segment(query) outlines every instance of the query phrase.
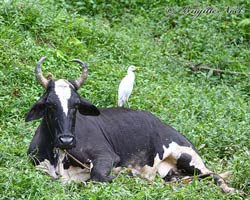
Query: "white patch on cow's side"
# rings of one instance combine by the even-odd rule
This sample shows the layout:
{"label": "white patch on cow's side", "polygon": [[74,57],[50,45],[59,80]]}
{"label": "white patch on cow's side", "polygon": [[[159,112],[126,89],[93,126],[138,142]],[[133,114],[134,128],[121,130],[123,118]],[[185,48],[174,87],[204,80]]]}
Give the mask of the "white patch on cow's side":
{"label": "white patch on cow's side", "polygon": [[68,101],[71,96],[71,90],[69,85],[65,80],[61,79],[60,79],[56,81],[55,82],[55,92],[58,97],[62,107],[63,111],[67,117],[68,111]]}
{"label": "white patch on cow's side", "polygon": [[[157,166],[159,175],[160,175],[160,177],[164,178],[170,171],[171,170],[175,171],[177,174],[177,170],[176,166],[177,160],[171,156],[167,156],[167,157],[165,156],[163,160],[164,161],[158,162],[159,163]],[[166,149],[165,145],[163,148]],[[166,152],[164,149],[164,153]],[[154,160],[157,161],[159,159],[155,160],[157,159]],[[157,163],[157,162],[154,162],[156,163]]]}
{"label": "white patch on cow's side", "polygon": [[157,173],[157,171],[162,178],[163,178],[172,170],[177,174],[179,173],[176,165],[178,160],[182,154],[186,154],[190,155],[192,159],[191,160],[189,164],[191,168],[191,166],[192,166],[200,170],[202,174],[208,174],[212,172],[208,169],[207,169],[199,155],[190,147],[181,146],[174,142],[172,142],[167,149],[163,144],[163,151],[164,149],[163,157],[164,158],[160,159],[158,154],[156,155],[154,159],[154,163],[152,167],[147,165],[143,166],[144,167],[136,166],[129,166],[133,174],[133,175],[137,175],[149,180],[149,181],[153,181]]}
{"label": "white patch on cow's side", "polygon": [[157,168],[153,166],[154,167],[151,167],[147,165],[145,165],[145,166],[141,168],[140,173],[141,171],[141,177],[146,179],[152,182],[152,180],[153,182],[157,173]]}
{"label": "white patch on cow's side", "polygon": [[158,170],[154,167],[151,167],[147,165],[146,165],[142,167],[138,165],[133,166],[129,165],[128,167],[131,171],[133,175],[134,176],[138,176],[142,178],[146,179],[150,181],[153,181],[156,175],[157,171]]}
{"label": "white patch on cow's side", "polygon": [[200,170],[202,174],[207,174],[211,173],[211,171],[207,169],[207,168],[203,162],[200,156],[190,147],[181,146],[174,142],[172,142],[169,146],[169,148],[167,148],[171,151],[171,155],[178,160],[182,154],[186,154],[190,155],[192,159],[189,164],[191,166],[195,167],[195,168]]}

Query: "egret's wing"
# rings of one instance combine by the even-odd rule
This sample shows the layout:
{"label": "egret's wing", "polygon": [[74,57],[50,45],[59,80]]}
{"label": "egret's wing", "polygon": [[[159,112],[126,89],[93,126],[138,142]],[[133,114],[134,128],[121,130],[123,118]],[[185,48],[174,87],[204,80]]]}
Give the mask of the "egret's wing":
{"label": "egret's wing", "polygon": [[129,95],[130,95],[133,89],[134,78],[133,80],[131,77],[127,76],[125,76],[122,80],[119,87],[119,91],[121,91],[121,93],[129,93]]}
{"label": "egret's wing", "polygon": [[125,102],[124,99],[125,94],[124,90],[125,92],[126,82],[126,75],[121,81],[119,85],[118,92],[118,106],[121,107],[123,106]]}
{"label": "egret's wing", "polygon": [[123,105],[128,99],[131,94],[133,89],[134,77],[135,76],[130,77],[132,76],[126,75],[121,81],[119,85],[118,94],[118,104],[119,106],[123,106]]}

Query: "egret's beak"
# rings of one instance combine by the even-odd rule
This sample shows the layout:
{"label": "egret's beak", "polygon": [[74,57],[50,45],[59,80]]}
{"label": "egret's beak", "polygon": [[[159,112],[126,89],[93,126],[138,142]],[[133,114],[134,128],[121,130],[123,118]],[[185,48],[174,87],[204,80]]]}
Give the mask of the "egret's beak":
{"label": "egret's beak", "polygon": [[140,67],[136,66],[135,69],[138,70],[142,67]]}

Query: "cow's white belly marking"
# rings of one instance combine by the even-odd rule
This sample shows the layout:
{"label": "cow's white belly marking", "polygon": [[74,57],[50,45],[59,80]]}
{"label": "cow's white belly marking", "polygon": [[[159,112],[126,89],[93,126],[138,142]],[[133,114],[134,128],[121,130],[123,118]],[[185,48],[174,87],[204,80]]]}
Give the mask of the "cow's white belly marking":
{"label": "cow's white belly marking", "polygon": [[163,152],[163,157],[164,158],[160,159],[158,153],[155,157],[154,159],[154,163],[153,167],[146,165],[142,167],[138,166],[129,166],[129,169],[130,167],[133,174],[133,175],[137,175],[149,180],[149,181],[153,181],[158,172],[159,176],[163,178],[172,170],[177,174],[178,174],[178,170],[176,165],[178,160],[182,154],[187,154],[191,156],[190,167],[192,166],[200,170],[202,174],[207,174],[211,173],[211,171],[207,169],[199,155],[190,147],[181,146],[174,142],[172,142],[167,149],[163,144],[164,154]]}
{"label": "cow's white belly marking", "polygon": [[85,182],[90,179],[90,172],[89,170],[85,168],[86,169],[79,168],[81,167],[75,167],[71,166],[67,169],[64,169],[61,175],[60,174],[61,178],[61,181],[64,183],[69,183],[73,181],[74,182]]}
{"label": "cow's white belly marking", "polygon": [[[128,168],[130,168],[133,175],[139,176],[146,179],[150,181],[154,180],[157,173],[163,178],[172,170],[178,174],[178,170],[176,165],[178,160],[182,154],[187,154],[191,156],[191,160],[189,164],[190,167],[194,167],[200,170],[202,174],[208,174],[212,172],[208,169],[207,169],[199,155],[190,147],[181,146],[174,142],[171,142],[169,147],[163,146],[164,153],[162,159],[160,159],[158,153],[154,159],[154,163],[152,167],[147,165],[143,166],[135,165],[129,165]],[[64,183],[68,183],[72,181],[79,182],[84,182],[90,179],[90,173],[91,169],[83,169],[79,167],[75,167],[71,166],[67,169],[64,169],[63,165],[63,161],[65,157],[65,153],[63,151],[59,151],[59,156],[58,163],[55,168],[48,160],[43,161],[36,167],[49,174],[53,178],[60,178]],[[123,169],[121,168],[114,168],[114,173],[117,174]]]}
{"label": "cow's white belly marking", "polygon": [[83,169],[79,167],[70,166],[68,169],[64,169],[63,165],[63,161],[66,155],[64,152],[60,151],[59,150],[59,154],[58,163],[56,167],[56,172],[60,177],[63,183],[68,183],[72,181],[77,182],[84,182],[90,179],[90,170],[89,170],[85,168]]}
{"label": "cow's white belly marking", "polygon": [[41,170],[46,173],[54,179],[60,178],[59,179],[64,183],[69,183],[73,181],[76,182],[84,182],[90,179],[90,170],[85,168],[83,169],[79,167],[70,166],[68,169],[64,169],[63,165],[63,161],[65,157],[65,153],[60,151],[59,150],[59,155],[58,162],[56,166],[56,167],[53,165],[46,159],[38,165],[35,167],[40,170]]}

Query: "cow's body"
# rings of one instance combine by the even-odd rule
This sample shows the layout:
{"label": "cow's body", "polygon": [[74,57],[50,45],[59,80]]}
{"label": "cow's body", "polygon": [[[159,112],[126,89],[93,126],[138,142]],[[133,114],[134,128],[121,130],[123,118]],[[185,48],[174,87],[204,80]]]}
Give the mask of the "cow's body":
{"label": "cow's body", "polygon": [[[28,152],[31,156],[35,165],[49,174],[52,178],[62,178],[64,182],[75,181],[83,182],[89,179],[97,181],[110,181],[115,177],[111,175],[112,168],[116,172],[123,167],[127,167],[131,169],[132,173],[147,179],[153,181],[157,173],[163,178],[170,181],[172,176],[193,175],[196,173],[203,175],[211,175],[225,193],[235,190],[227,185],[220,176],[213,173],[207,169],[195,148],[184,136],[171,127],[166,125],[153,115],[147,111],[143,111],[120,108],[108,108],[98,109],[93,105],[80,97],[76,91],[84,80],[80,78],[74,82],[70,82],[62,79],[55,81],[47,81],[41,74],[40,65],[44,59],[42,57],[37,66],[37,77],[46,89],[46,93],[35,103],[26,116],[26,121],[37,119],[43,117],[42,121],[35,134],[30,145]],[[89,163],[89,169],[84,166]],[[86,77],[84,70],[82,77]],[[75,60],[82,64],[79,60]]]}
{"label": "cow's body", "polygon": [[[105,158],[105,162],[107,162],[107,171],[112,167],[126,167],[128,166],[135,170],[144,177],[153,180],[155,175],[158,170],[161,172],[161,176],[165,177],[169,171],[170,167],[164,170],[160,167],[160,163],[164,162],[169,164],[173,164],[173,171],[177,169],[176,163],[169,163],[168,159],[177,161],[183,158],[185,152],[192,155],[196,154],[193,145],[182,135],[172,128],[164,124],[150,113],[146,111],[141,111],[119,108],[100,109],[101,115],[92,117],[88,116],[77,115],[76,127],[76,139],[83,142],[77,144],[76,149],[83,149],[84,155],[88,155],[88,159],[92,160],[93,164],[98,161],[98,158]],[[190,164],[190,169],[185,169],[193,175],[194,171]],[[83,131],[80,124],[84,124],[84,131]],[[186,160],[186,162],[191,162],[191,160]],[[151,171],[148,175],[146,171]],[[72,152],[74,155],[74,148]],[[102,168],[106,167],[104,164]],[[188,149],[188,152],[184,151]],[[185,170],[180,168],[180,170]]]}
{"label": "cow's body", "polygon": [[[35,163],[54,178],[62,178],[64,182],[75,181],[86,181],[91,178],[98,181],[110,181],[114,178],[109,175],[111,170],[121,167],[129,167],[134,175],[138,175],[151,181],[153,181],[157,173],[163,178],[171,181],[171,177],[187,175],[194,175],[195,171],[199,174],[213,174],[210,170],[206,168],[195,148],[186,138],[171,127],[164,124],[157,118],[147,111],[139,111],[121,108],[107,108],[105,109],[99,109],[101,114],[98,116],[85,116],[77,113],[75,134],[76,142],[76,147],[68,151],[77,161],[68,156],[63,151],[54,149],[49,131],[44,120],[38,129],[30,145],[29,153],[35,155]],[[84,168],[76,161],[93,166],[91,170]]]}

